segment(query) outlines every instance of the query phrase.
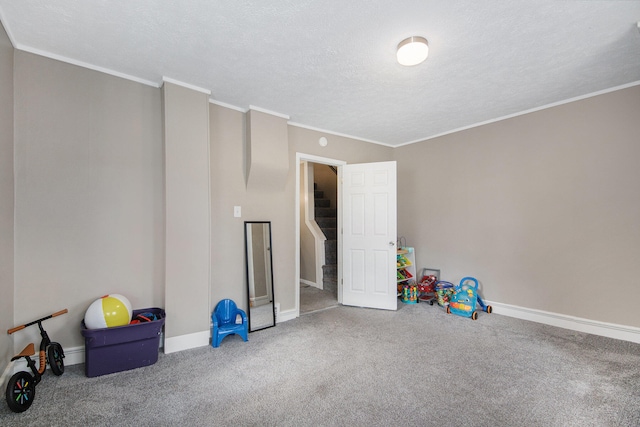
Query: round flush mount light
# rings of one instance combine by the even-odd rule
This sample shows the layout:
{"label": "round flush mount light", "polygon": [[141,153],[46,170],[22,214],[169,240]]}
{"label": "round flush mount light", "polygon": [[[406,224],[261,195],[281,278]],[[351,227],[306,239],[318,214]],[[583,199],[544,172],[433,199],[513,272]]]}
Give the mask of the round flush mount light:
{"label": "round flush mount light", "polygon": [[398,44],[397,53],[397,59],[400,64],[406,66],[411,66],[416,65],[426,60],[428,53],[428,41],[423,37],[417,36],[413,36],[403,40]]}
{"label": "round flush mount light", "polygon": [[328,145],[328,141],[326,137],[322,136],[324,137],[319,138],[319,145],[323,147],[324,147]]}

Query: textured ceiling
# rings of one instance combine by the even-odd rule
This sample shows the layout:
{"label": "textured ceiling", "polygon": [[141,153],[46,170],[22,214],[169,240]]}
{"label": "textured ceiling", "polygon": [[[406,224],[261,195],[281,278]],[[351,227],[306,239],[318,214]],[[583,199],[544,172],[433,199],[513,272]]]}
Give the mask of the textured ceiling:
{"label": "textured ceiling", "polygon": [[[510,0],[467,1],[451,0],[281,0],[277,1],[201,0],[0,0],[0,18],[16,48],[79,64],[159,86],[165,77],[209,90],[214,101],[244,109],[253,106],[287,115],[297,124],[393,146],[424,139],[474,125],[621,86],[640,83],[640,1]],[[403,67],[395,61],[395,48],[401,40],[414,34],[428,38],[431,52],[426,62],[415,67]]]}

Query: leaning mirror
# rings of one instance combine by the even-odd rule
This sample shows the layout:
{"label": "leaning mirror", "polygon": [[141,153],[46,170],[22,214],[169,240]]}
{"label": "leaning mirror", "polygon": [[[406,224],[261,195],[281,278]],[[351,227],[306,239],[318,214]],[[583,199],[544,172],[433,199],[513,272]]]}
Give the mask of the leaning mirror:
{"label": "leaning mirror", "polygon": [[271,223],[267,221],[246,221],[245,226],[246,269],[248,290],[248,306],[249,328],[250,332],[275,326],[275,318],[272,265],[271,246]]}

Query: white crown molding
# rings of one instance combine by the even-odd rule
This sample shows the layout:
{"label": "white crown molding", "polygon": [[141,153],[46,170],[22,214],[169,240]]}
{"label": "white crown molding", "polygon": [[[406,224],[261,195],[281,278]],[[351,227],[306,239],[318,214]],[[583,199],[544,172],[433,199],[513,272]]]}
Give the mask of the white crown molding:
{"label": "white crown molding", "polygon": [[174,79],[164,76],[162,78],[163,83],[170,83],[176,85],[196,91],[203,93],[210,96],[212,91],[193,85]]}
{"label": "white crown molding", "polygon": [[428,137],[407,142],[394,146],[394,148],[400,147],[433,139],[458,132],[485,125],[501,121],[539,111],[574,102],[609,93],[640,85],[640,81],[635,81],[630,83],[614,87],[568,99],[545,105],[489,120],[473,124],[448,131]]}
{"label": "white crown molding", "polygon": [[393,148],[396,146],[389,144],[350,135],[318,128],[299,123],[290,121],[287,123],[292,126],[323,133],[337,136],[356,140],[364,142],[371,143],[388,147]]}
{"label": "white crown molding", "polygon": [[494,313],[507,316],[576,331],[621,340],[640,343],[640,328],[592,320],[556,313],[495,302],[486,301],[487,304],[492,306]]}
{"label": "white crown molding", "polygon": [[209,98],[209,102],[213,104],[221,107],[230,109],[245,113],[249,110],[248,109],[244,109],[240,107],[222,102],[216,100],[212,98]]}
{"label": "white crown molding", "polygon": [[122,78],[139,83],[157,88],[161,87],[158,83],[119,72],[109,69],[73,59],[41,50],[19,44],[13,46],[18,50],[56,60],[88,69],[100,72],[117,77]]}
{"label": "white crown molding", "polygon": [[[251,105],[245,109],[209,98],[209,102],[216,105],[245,113],[250,110],[257,111],[286,119],[289,125],[314,131],[361,141],[393,148],[397,148],[426,141],[470,129],[558,106],[621,90],[640,85],[640,80],[598,91],[511,114],[461,127],[434,135],[409,141],[399,144],[390,144],[310,126],[300,123],[290,121],[290,116]],[[45,57],[136,82],[160,89],[164,81],[204,93],[210,96],[212,91],[164,76],[161,83],[145,79],[63,56],[17,43],[8,25],[3,13],[0,8],[0,21],[11,43],[15,49]]]}
{"label": "white crown molding", "polygon": [[290,119],[290,116],[280,113],[261,108],[256,106],[250,105],[248,110],[252,110],[256,111],[275,116],[288,120]]}

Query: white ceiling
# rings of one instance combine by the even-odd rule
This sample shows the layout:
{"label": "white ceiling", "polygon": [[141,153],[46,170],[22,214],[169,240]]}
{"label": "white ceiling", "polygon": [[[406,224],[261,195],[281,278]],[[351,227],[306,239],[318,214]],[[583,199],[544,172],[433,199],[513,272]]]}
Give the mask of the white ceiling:
{"label": "white ceiling", "polygon": [[[322,0],[239,1],[235,0],[0,0],[0,18],[15,47],[158,86],[165,77],[211,91],[211,99],[243,110],[253,106],[290,116],[291,123],[393,146],[397,146],[618,87],[640,84],[640,1],[548,0]],[[411,34],[427,37],[430,45],[429,59],[419,66],[403,67],[395,61],[396,45]]]}

